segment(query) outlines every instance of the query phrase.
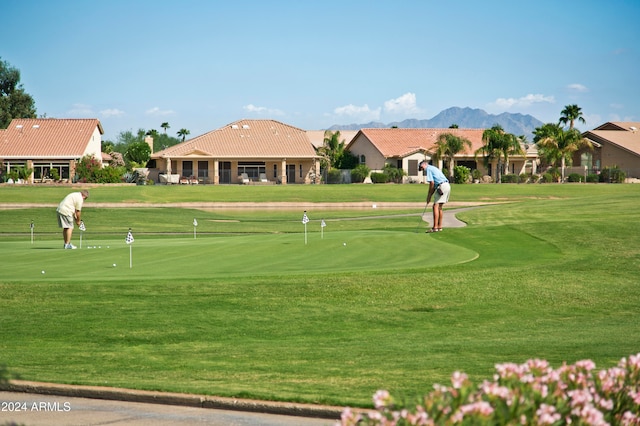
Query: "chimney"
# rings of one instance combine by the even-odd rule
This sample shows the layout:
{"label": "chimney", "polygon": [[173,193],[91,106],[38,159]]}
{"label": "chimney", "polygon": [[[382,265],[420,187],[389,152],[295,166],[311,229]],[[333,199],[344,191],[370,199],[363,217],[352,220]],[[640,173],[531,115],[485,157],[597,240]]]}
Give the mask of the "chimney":
{"label": "chimney", "polygon": [[145,136],[145,137],[144,141],[149,145],[150,149],[150,153],[152,154],[154,153],[153,144],[153,137],[151,136]]}

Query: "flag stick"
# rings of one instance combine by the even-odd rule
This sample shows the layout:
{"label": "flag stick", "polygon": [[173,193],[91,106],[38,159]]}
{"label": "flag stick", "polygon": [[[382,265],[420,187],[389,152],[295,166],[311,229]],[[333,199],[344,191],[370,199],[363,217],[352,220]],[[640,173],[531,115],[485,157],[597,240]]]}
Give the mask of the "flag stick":
{"label": "flag stick", "polygon": [[30,226],[31,238],[31,244],[35,243],[34,242],[34,224],[32,219]]}
{"label": "flag stick", "polygon": [[80,234],[80,243],[79,248],[82,249],[83,233],[83,231],[81,231]]}
{"label": "flag stick", "polygon": [[130,252],[130,260],[129,264],[130,266],[130,270],[132,267],[132,244],[129,244]]}

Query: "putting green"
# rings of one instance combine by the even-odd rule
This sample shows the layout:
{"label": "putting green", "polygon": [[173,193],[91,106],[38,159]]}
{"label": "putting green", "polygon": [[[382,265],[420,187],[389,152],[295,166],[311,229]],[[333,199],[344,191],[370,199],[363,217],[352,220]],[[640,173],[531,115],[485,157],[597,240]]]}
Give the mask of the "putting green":
{"label": "putting green", "polygon": [[367,271],[421,268],[462,263],[478,258],[476,252],[421,233],[378,231],[344,231],[327,233],[323,236],[318,232],[308,233],[306,245],[304,234],[268,234],[237,236],[168,237],[164,238],[137,236],[131,247],[125,243],[125,239],[90,241],[78,250],[63,250],[61,241],[55,240],[28,242],[7,242],[2,245],[3,261],[13,266],[2,273],[4,282],[42,279],[47,281],[128,280],[172,280],[226,276],[248,276],[332,272]]}

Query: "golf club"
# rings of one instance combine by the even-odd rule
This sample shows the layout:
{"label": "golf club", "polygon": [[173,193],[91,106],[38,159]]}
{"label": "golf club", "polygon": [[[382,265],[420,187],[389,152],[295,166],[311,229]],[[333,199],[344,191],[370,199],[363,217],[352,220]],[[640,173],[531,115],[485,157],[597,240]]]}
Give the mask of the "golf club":
{"label": "golf club", "polygon": [[428,201],[425,205],[425,207],[421,215],[420,215],[418,224],[414,232],[414,233],[418,233],[419,228],[423,221],[423,216],[425,215],[428,205]]}

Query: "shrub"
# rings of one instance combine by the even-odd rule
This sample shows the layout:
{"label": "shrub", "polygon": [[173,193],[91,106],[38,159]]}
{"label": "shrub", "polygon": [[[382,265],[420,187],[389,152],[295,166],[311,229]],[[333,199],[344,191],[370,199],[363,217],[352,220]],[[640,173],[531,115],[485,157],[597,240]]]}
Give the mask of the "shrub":
{"label": "shrub", "polygon": [[588,174],[586,180],[586,182],[592,183],[596,183],[599,182],[599,178],[598,174]]}
{"label": "shrub", "polygon": [[567,178],[568,182],[582,182],[585,180],[583,176],[581,174],[577,173],[571,173]]}
{"label": "shrub", "polygon": [[626,173],[617,166],[610,167],[604,167],[600,174],[600,182],[623,183],[626,177]]}
{"label": "shrub", "polygon": [[383,172],[387,177],[386,181],[389,182],[401,183],[403,176],[407,175],[404,170],[396,167],[389,164],[385,164]]}
{"label": "shrub", "polygon": [[339,169],[329,169],[327,173],[327,183],[330,184],[337,184],[342,182],[342,178],[341,173]]}
{"label": "shrub", "polygon": [[482,174],[480,170],[478,169],[474,169],[472,172],[472,177],[474,180],[478,180],[478,181],[482,179]]}
{"label": "shrub", "polygon": [[541,181],[543,183],[550,183],[554,182],[554,178],[553,174],[549,172],[546,172],[542,174]]}
{"label": "shrub", "polygon": [[362,183],[367,176],[369,175],[370,171],[369,166],[368,168],[365,164],[361,164],[352,169],[351,172],[351,181],[357,183]]}
{"label": "shrub", "polygon": [[519,181],[519,176],[514,174],[507,174],[501,176],[501,182],[504,183],[518,183]]}
{"label": "shrub", "polygon": [[53,169],[52,167],[49,173],[52,180],[56,181],[60,180],[60,177],[58,169],[54,167]]}
{"label": "shrub", "polygon": [[371,173],[371,179],[373,183],[387,183],[388,181],[388,175],[384,173],[374,172],[375,173]]}
{"label": "shrub", "polygon": [[468,167],[464,166],[454,166],[454,182],[457,184],[461,184],[469,182],[471,173],[471,171]]}
{"label": "shrub", "polygon": [[595,372],[595,364],[590,360],[579,361],[572,365],[564,364],[555,370],[544,360],[534,359],[520,365],[512,363],[498,364],[492,381],[484,380],[480,385],[473,385],[464,373],[456,372],[452,374],[450,387],[434,385],[434,390],[417,401],[398,402],[386,391],[380,390],[374,394],[373,400],[376,411],[357,415],[348,408],[343,411],[340,424],[344,426],[367,425],[481,425],[526,424],[549,425],[571,424],[582,425],[606,425],[611,424],[634,425],[640,424],[640,353],[621,359],[615,367]]}

